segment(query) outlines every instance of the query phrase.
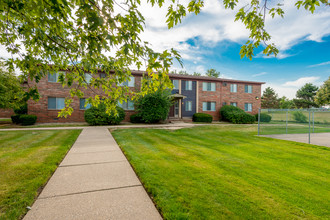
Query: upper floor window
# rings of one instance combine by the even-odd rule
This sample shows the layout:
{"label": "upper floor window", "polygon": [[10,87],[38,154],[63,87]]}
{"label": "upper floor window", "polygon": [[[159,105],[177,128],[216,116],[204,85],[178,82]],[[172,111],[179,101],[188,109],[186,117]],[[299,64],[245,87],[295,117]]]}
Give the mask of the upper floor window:
{"label": "upper floor window", "polygon": [[236,94],[237,90],[237,84],[230,84],[230,92],[235,92]]}
{"label": "upper floor window", "polygon": [[230,105],[237,107],[237,102],[231,102]]}
{"label": "upper floor window", "polygon": [[49,97],[48,98],[48,109],[60,110],[64,108],[65,108],[65,98]]}
{"label": "upper floor window", "polygon": [[212,82],[203,82],[203,91],[216,91],[216,84]]}
{"label": "upper floor window", "polygon": [[85,110],[90,108],[91,106],[92,105],[88,103],[85,107],[86,101],[86,99],[84,98],[80,98],[80,110]]}
{"label": "upper floor window", "polygon": [[63,72],[56,72],[52,73],[48,72],[48,82],[58,82],[59,81],[59,77],[60,73],[65,73]]}
{"label": "upper floor window", "polygon": [[252,103],[245,103],[245,111],[248,112],[252,112]]}
{"label": "upper floor window", "polygon": [[134,110],[134,102],[130,100],[125,101],[127,102],[121,102],[123,103],[118,102],[118,106],[124,109],[125,110]]}
{"label": "upper floor window", "polygon": [[185,90],[192,90],[192,81],[185,81]]}
{"label": "upper floor window", "polygon": [[133,87],[135,86],[135,77],[134,76],[130,76],[129,79],[130,80],[127,80],[121,83],[120,86],[124,86]]}
{"label": "upper floor window", "polygon": [[215,108],[216,102],[203,102],[203,111],[215,111]]}
{"label": "upper floor window", "polygon": [[245,85],[245,93],[252,93],[252,85]]}
{"label": "upper floor window", "polygon": [[172,80],[172,81],[174,88],[172,89],[179,89],[179,80]]}
{"label": "upper floor window", "polygon": [[85,73],[84,75],[86,83],[90,84],[89,83],[91,82],[92,76],[90,73]]}
{"label": "upper floor window", "polygon": [[186,101],[185,104],[185,111],[192,111],[192,101]]}

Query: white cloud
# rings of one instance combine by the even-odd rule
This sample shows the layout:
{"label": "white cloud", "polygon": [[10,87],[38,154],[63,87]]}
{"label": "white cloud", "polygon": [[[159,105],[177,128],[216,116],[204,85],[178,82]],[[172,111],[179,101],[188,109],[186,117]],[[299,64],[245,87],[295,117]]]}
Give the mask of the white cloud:
{"label": "white cloud", "polygon": [[321,82],[316,81],[320,79],[320,77],[312,76],[310,77],[302,77],[294,81],[288,81],[283,84],[283,86],[288,87],[294,87],[298,88],[303,86],[307,83],[311,83],[319,85],[320,83]]}
{"label": "white cloud", "polygon": [[277,84],[267,83],[262,85],[262,91],[266,90],[264,89],[268,87],[269,87],[273,88],[280,98],[284,96],[290,99],[296,98],[295,97],[295,95],[297,91],[299,88],[287,87]]}
{"label": "white cloud", "polygon": [[263,72],[256,74],[252,75],[252,77],[256,77],[268,74],[267,72]]}
{"label": "white cloud", "polygon": [[321,66],[328,65],[330,64],[330,61],[326,61],[328,62],[325,62],[313,65],[307,66],[310,68],[317,67]]}

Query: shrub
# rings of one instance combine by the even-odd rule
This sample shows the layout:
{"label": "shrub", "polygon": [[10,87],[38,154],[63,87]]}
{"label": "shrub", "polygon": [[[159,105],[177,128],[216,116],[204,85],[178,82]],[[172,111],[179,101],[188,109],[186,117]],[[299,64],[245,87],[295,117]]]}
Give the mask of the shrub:
{"label": "shrub", "polygon": [[157,92],[151,93],[139,98],[136,103],[135,105],[139,114],[144,122],[149,123],[156,123],[160,121],[160,120],[164,120],[168,117],[169,109],[172,104],[172,99],[170,95],[169,91],[162,91],[158,90]]}
{"label": "shrub", "polygon": [[[270,122],[272,117],[269,115],[265,113],[260,113],[260,122]],[[258,121],[258,114],[255,115],[256,121]]]}
{"label": "shrub", "polygon": [[19,117],[19,121],[20,121],[22,125],[26,126],[27,125],[31,125],[35,124],[36,120],[37,120],[37,116],[35,115],[22,115]]}
{"label": "shrub", "polygon": [[204,122],[211,123],[213,119],[214,118],[210,115],[205,113],[195,113],[193,116],[193,121],[196,122]]}
{"label": "shrub", "polygon": [[254,123],[255,121],[255,116],[249,114],[245,112],[241,109],[237,107],[229,105],[224,105],[220,110],[221,119],[224,121],[228,121],[237,124],[245,124]]}
{"label": "shrub", "polygon": [[302,123],[306,123],[307,121],[307,116],[305,116],[302,112],[296,111],[292,113],[295,121]]}
{"label": "shrub", "polygon": [[138,114],[134,114],[130,116],[130,121],[133,123],[143,123],[142,116],[141,115],[137,113]]}
{"label": "shrub", "polygon": [[98,107],[94,107],[94,106],[86,110],[84,116],[86,122],[90,125],[116,125],[120,123],[125,117],[125,111],[120,107],[116,107],[117,113],[117,115],[112,114],[112,115],[107,114],[106,111],[106,107],[104,104],[100,104]]}
{"label": "shrub", "polygon": [[27,107],[27,103],[22,104],[20,107],[14,109],[14,113],[18,115],[23,114],[27,114],[28,110]]}
{"label": "shrub", "polygon": [[16,114],[11,116],[12,123],[18,124],[21,123],[20,118],[21,115],[20,114]]}

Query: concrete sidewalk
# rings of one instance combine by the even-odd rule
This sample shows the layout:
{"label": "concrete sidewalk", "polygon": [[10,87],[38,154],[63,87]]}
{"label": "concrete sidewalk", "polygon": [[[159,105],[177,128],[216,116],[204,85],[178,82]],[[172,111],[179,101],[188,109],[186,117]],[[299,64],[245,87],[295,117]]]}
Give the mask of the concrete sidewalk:
{"label": "concrete sidewalk", "polygon": [[154,219],[161,219],[160,215],[130,165],[126,158],[106,127],[85,127],[75,143],[53,175],[33,205],[31,209],[24,218],[25,220],[48,219]]}

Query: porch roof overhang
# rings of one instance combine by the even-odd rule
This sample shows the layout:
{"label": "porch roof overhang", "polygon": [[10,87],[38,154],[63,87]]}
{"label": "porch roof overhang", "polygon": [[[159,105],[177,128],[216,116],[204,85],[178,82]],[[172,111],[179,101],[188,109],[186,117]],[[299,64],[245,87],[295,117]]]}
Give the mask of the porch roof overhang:
{"label": "porch roof overhang", "polygon": [[177,99],[183,99],[187,98],[187,97],[181,94],[174,94],[170,95],[172,98]]}

